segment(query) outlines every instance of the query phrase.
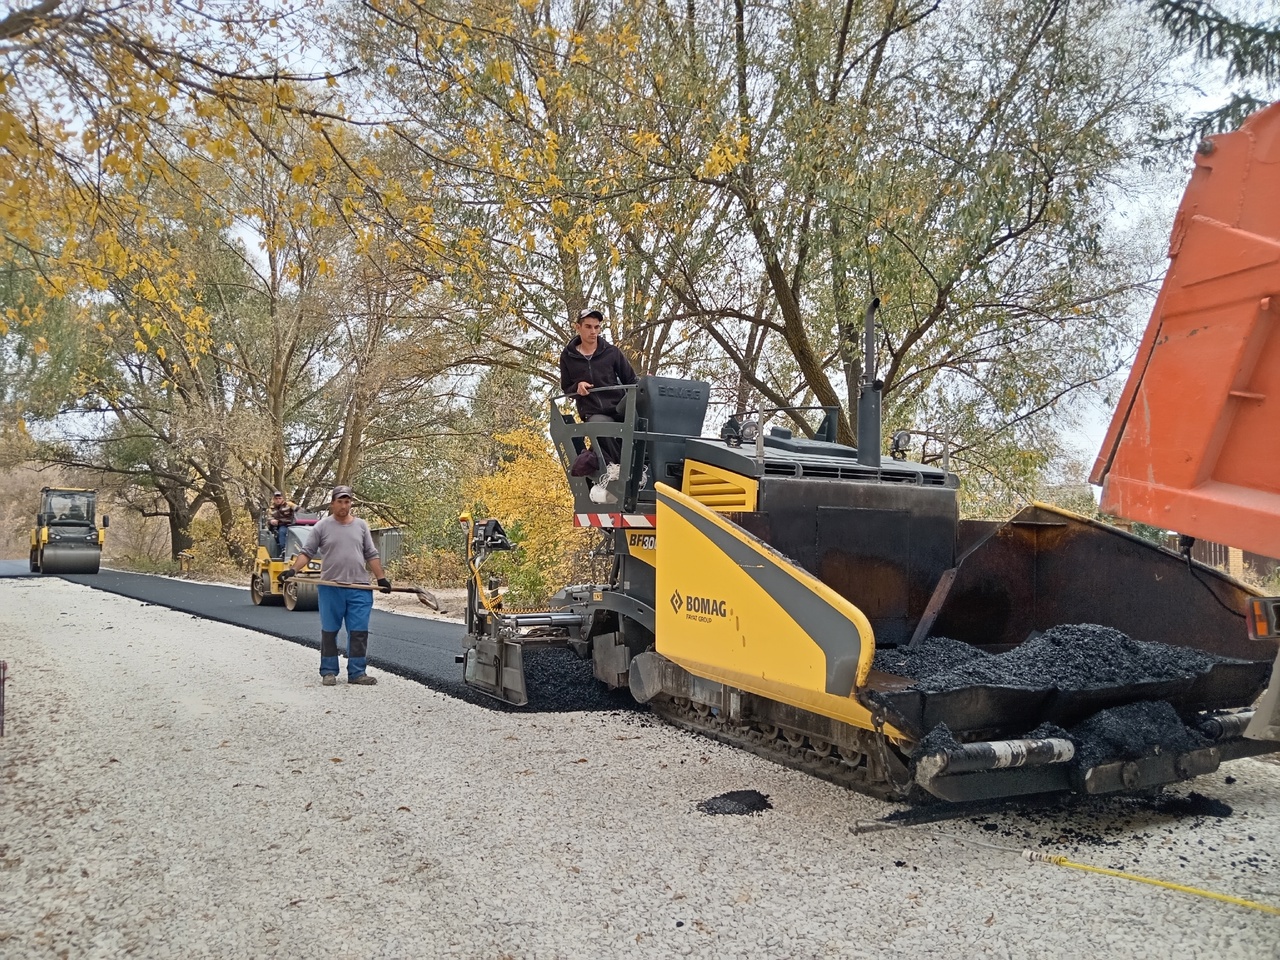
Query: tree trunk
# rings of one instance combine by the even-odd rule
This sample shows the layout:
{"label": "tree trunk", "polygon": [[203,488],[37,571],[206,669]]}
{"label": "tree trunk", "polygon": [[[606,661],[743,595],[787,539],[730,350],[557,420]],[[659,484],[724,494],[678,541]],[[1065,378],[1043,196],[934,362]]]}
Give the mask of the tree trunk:
{"label": "tree trunk", "polygon": [[161,493],[169,508],[167,517],[171,544],[171,559],[178,561],[180,553],[190,549],[194,543],[190,530],[195,511],[187,504],[183,490],[179,488],[172,491],[162,489]]}
{"label": "tree trunk", "polygon": [[219,515],[220,531],[223,540],[227,548],[230,559],[239,566],[247,567],[252,559],[251,555],[234,536],[235,512],[225,490],[220,490],[209,496]]}

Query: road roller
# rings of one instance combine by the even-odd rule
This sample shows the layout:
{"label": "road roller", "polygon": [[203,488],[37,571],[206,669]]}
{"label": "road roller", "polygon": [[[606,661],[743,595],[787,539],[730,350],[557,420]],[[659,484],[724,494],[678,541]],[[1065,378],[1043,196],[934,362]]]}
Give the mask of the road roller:
{"label": "road roller", "polygon": [[96,491],[89,489],[57,488],[46,487],[41,490],[40,508],[30,535],[30,569],[32,573],[51,574],[98,574],[109,516],[102,515],[100,528],[96,522]]}
{"label": "road roller", "polygon": [[321,518],[316,514],[296,511],[294,523],[289,526],[284,547],[280,547],[274,530],[263,519],[259,522],[257,551],[250,583],[250,599],[255,606],[283,604],[289,611],[308,611],[318,609],[318,594],[315,581],[320,580],[321,560],[312,558],[302,573],[282,584],[278,580],[279,574],[292,564],[293,560],[302,549],[311,527]]}

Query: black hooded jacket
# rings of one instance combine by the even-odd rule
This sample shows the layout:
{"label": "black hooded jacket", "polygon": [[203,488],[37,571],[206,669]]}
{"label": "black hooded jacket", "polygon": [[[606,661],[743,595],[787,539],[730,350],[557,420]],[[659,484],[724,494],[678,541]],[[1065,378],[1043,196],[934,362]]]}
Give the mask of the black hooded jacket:
{"label": "black hooded jacket", "polygon": [[[594,387],[611,386],[617,384],[633,384],[637,382],[636,374],[622,351],[599,336],[596,349],[589,358],[578,351],[582,338],[576,334],[560,355],[561,386],[565,394],[574,393],[579,382],[588,382]],[[617,405],[624,395],[624,391],[600,391],[575,398],[580,419],[585,421],[592,415],[600,413],[618,419]]]}

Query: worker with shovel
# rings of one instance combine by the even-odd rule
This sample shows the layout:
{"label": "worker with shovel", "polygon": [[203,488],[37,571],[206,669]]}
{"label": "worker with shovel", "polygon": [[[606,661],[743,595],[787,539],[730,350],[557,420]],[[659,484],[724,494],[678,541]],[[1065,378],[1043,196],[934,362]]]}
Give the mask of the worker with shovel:
{"label": "worker with shovel", "polygon": [[332,489],[329,515],[315,524],[309,541],[278,578],[282,583],[297,574],[315,556],[323,560],[323,579],[316,588],[321,622],[321,651],[320,674],[324,685],[336,685],[339,666],[337,635],[345,622],[347,633],[348,684],[353,685],[373,685],[378,681],[366,673],[368,630],[373,601],[369,575],[371,571],[381,592],[392,593],[392,586],[385,574],[367,522],[351,515],[353,494],[351,486],[339,485]]}

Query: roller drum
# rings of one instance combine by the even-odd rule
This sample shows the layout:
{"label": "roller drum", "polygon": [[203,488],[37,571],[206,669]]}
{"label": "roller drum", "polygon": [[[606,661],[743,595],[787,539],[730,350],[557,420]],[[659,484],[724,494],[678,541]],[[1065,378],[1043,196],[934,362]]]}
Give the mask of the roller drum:
{"label": "roller drum", "polygon": [[44,546],[40,555],[39,565],[41,573],[57,575],[66,574],[98,574],[100,565],[101,549],[97,544],[59,544],[49,543]]}
{"label": "roller drum", "polygon": [[284,589],[284,600],[286,608],[291,611],[308,611],[318,609],[318,588],[314,584],[298,583],[295,578],[286,582]]}
{"label": "roller drum", "polygon": [[273,594],[268,580],[269,574],[265,573],[252,575],[250,583],[251,599],[254,606],[267,605],[277,605],[282,602],[282,597],[278,594]]}

